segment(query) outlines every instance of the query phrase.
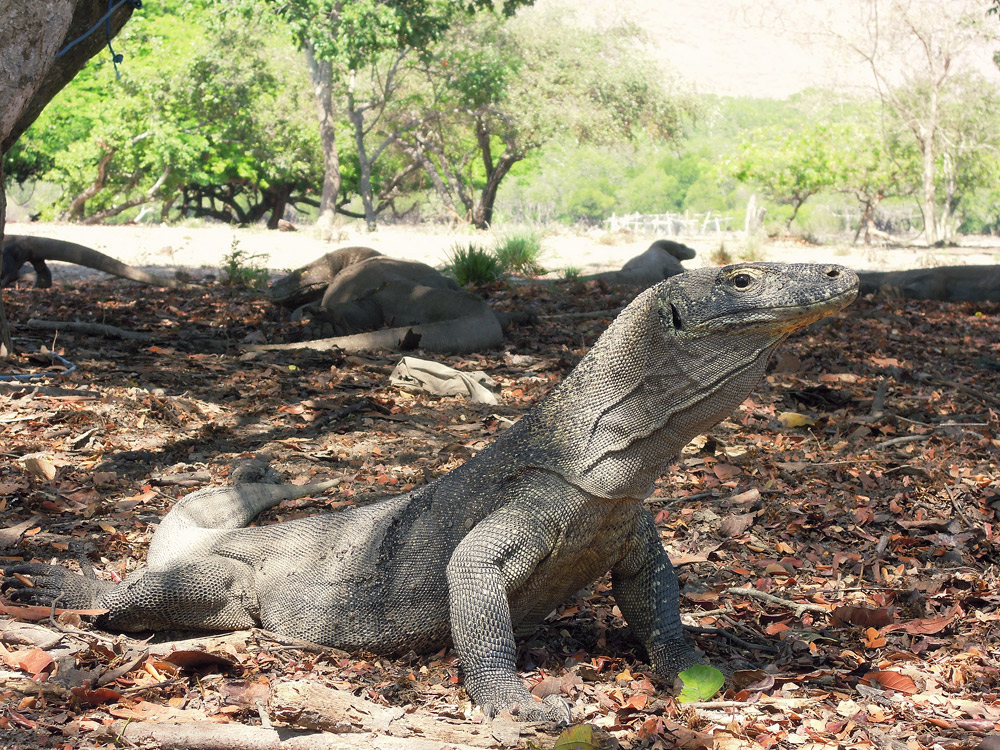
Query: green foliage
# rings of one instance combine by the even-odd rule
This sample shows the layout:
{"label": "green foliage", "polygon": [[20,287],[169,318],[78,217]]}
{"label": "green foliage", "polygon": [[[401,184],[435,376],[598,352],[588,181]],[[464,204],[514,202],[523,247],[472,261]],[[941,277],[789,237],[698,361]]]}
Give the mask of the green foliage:
{"label": "green foliage", "polygon": [[464,14],[480,10],[495,11],[509,17],[521,5],[530,4],[531,0],[504,0],[497,4],[490,0],[422,0],[418,2],[402,0],[269,0],[275,11],[292,29],[300,45],[310,47],[318,59],[330,62],[343,73],[376,63],[383,52],[413,48],[422,51],[442,36],[454,22]]}
{"label": "green foliage", "polygon": [[[384,123],[385,131],[400,132],[403,150],[419,159],[453,216],[468,215],[476,226],[489,227],[499,185],[513,167],[545,144],[558,140],[586,143],[617,143],[645,138],[661,142],[678,138],[685,113],[693,107],[692,101],[669,91],[662,74],[642,52],[641,32],[625,25],[601,32],[573,25],[566,8],[547,10],[531,9],[505,25],[487,14],[456,24],[432,50],[434,61],[421,67],[419,80],[411,81],[406,106],[393,111]],[[599,212],[599,196],[579,194],[574,200],[584,211]],[[426,126],[413,127],[415,107]]]}
{"label": "green foliage", "polygon": [[7,164],[14,164],[14,179],[42,179],[59,184],[64,192],[43,218],[109,218],[157,201],[164,212],[171,206],[225,220],[254,221],[269,210],[280,211],[286,202],[301,199],[319,182],[321,160],[314,126],[298,112],[312,112],[311,97],[298,67],[278,51],[291,49],[279,30],[260,23],[216,14],[205,2],[167,0],[132,18],[116,41],[129,49],[128,64],[122,67],[119,81],[107,56],[98,56],[56,97],[16,146]]}
{"label": "green foliage", "polygon": [[573,266],[566,266],[562,271],[562,277],[565,281],[574,282],[579,281],[582,274],[582,272],[580,268]]}
{"label": "green foliage", "polygon": [[698,664],[678,675],[683,685],[682,689],[678,697],[678,702],[685,703],[703,701],[710,699],[721,689],[725,681],[725,677],[721,671],[708,665]]}
{"label": "green foliage", "polygon": [[509,233],[498,239],[494,249],[494,253],[506,271],[531,276],[546,273],[539,262],[542,251],[542,238],[538,233],[530,230]]}
{"label": "green foliage", "polygon": [[[100,55],[69,85],[3,159],[7,180],[25,184],[11,195],[34,196],[27,209],[45,219],[124,220],[157,207],[160,219],[194,217],[249,223],[292,206],[315,206],[323,181],[323,163],[308,72],[295,46],[307,45],[330,63],[341,180],[338,206],[357,210],[356,193],[374,194],[378,209],[428,207],[427,192],[438,191],[431,209],[486,227],[494,223],[494,201],[504,220],[535,224],[554,220],[597,224],[613,213],[715,213],[740,229],[751,192],[766,196],[768,229],[780,224],[817,237],[840,228],[842,221],[823,206],[856,207],[866,225],[886,202],[920,195],[923,166],[912,120],[871,101],[811,90],[780,101],[708,96],[696,100],[651,64],[643,33],[628,24],[597,30],[574,25],[565,8],[529,9],[508,23],[498,17],[530,2],[515,0],[496,6],[485,0],[349,0],[238,0],[222,9],[210,0],[163,0],[133,17],[117,41],[129,51],[118,82],[108,59]],[[941,124],[934,133],[934,210],[938,226],[964,231],[1000,232],[995,185],[1000,181],[1000,94],[976,76],[951,73],[937,100]],[[920,115],[933,83],[914,74],[903,87],[886,91]],[[349,93],[365,117],[359,128],[344,115]],[[62,188],[53,200],[32,186],[42,183]],[[359,158],[358,135],[369,144],[368,159]]]}
{"label": "green foliage", "polygon": [[785,225],[790,226],[801,206],[809,197],[834,184],[837,180],[836,165],[829,147],[829,128],[823,123],[813,123],[807,126],[791,131],[781,128],[768,128],[758,129],[745,135],[733,171],[734,176],[740,181],[757,186],[775,203],[790,206],[792,210]]}
{"label": "green foliage", "polygon": [[464,243],[459,242],[452,246],[448,254],[448,263],[445,270],[462,286],[471,284],[477,286],[488,284],[501,280],[504,275],[503,265],[498,257],[491,251],[482,249],[472,242]]}
{"label": "green foliage", "polygon": [[267,255],[253,254],[239,248],[237,239],[233,239],[230,252],[223,257],[223,263],[221,269],[225,276],[224,282],[230,286],[247,287],[257,289],[265,287],[269,280],[269,273],[266,265]]}

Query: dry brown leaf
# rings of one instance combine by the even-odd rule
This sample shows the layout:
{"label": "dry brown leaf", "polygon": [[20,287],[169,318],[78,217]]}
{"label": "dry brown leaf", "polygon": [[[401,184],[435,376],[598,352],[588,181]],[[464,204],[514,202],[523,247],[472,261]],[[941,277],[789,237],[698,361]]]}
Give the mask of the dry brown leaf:
{"label": "dry brown leaf", "polygon": [[180,650],[158,657],[163,661],[174,665],[178,667],[187,668],[206,665],[217,665],[231,667],[235,665],[235,662],[221,655],[205,651],[193,650]]}
{"label": "dry brown leaf", "polygon": [[756,511],[751,513],[731,515],[727,516],[720,521],[719,526],[719,533],[728,538],[732,538],[742,535],[753,523],[757,515]]}
{"label": "dry brown leaf", "polygon": [[893,623],[894,609],[885,607],[876,609],[851,605],[845,605],[834,609],[830,614],[831,621],[835,626],[842,625],[853,625],[868,628],[883,628]]}
{"label": "dry brown leaf", "polygon": [[719,480],[724,481],[738,477],[742,475],[742,469],[729,463],[717,463],[713,468],[713,472]]}
{"label": "dry brown leaf", "polygon": [[909,677],[894,671],[880,671],[869,672],[859,681],[863,684],[870,685],[878,685],[908,695],[913,695],[919,691],[914,681]]}
{"label": "dry brown leaf", "polygon": [[57,472],[57,468],[46,454],[42,453],[36,453],[23,456],[19,459],[27,472],[40,479],[50,481],[55,478]]}
{"label": "dry brown leaf", "polygon": [[893,624],[884,628],[885,632],[892,632],[901,630],[914,635],[922,634],[926,635],[938,633],[945,629],[955,621],[955,615],[941,617],[925,618],[916,619],[903,623]]}

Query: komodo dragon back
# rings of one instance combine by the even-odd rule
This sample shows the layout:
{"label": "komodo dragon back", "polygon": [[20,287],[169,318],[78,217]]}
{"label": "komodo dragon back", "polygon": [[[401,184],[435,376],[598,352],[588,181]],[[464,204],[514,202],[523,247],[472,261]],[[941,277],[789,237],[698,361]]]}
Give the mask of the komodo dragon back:
{"label": "komodo dragon back", "polygon": [[[78,576],[58,567],[35,564],[7,568],[5,584],[16,598],[34,602],[59,598],[65,606],[107,608],[99,624],[123,630],[158,628],[230,629],[254,625],[330,645],[389,653],[436,650],[451,642],[458,652],[468,692],[489,714],[508,709],[523,719],[570,720],[568,706],[557,697],[535,702],[516,672],[516,635],[538,625],[553,608],[610,570],[615,600],[655,670],[667,679],[704,659],[683,639],[677,581],[654,522],[643,501],[657,478],[686,443],[727,416],[759,382],[770,354],[790,333],[849,304],[857,294],[858,276],[842,266],[756,263],[694,270],[673,277],[641,293],[619,316],[563,383],[487,448],[454,471],[414,491],[354,509],[253,528],[236,528],[284,495],[280,492],[247,486],[183,499],[164,519],[151,544],[149,564],[118,585]],[[23,573],[34,577],[35,588],[25,585]]]}

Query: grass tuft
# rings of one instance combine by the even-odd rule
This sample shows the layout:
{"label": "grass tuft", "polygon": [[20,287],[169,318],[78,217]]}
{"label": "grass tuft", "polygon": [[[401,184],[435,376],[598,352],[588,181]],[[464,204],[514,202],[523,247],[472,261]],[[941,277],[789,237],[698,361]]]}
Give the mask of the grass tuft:
{"label": "grass tuft", "polygon": [[482,249],[472,242],[466,243],[459,242],[454,244],[448,254],[448,264],[445,270],[451,274],[458,284],[464,286],[470,284],[478,286],[498,281],[504,277],[504,269],[502,263],[494,253]]}
{"label": "grass tuft", "polygon": [[533,231],[529,230],[508,234],[499,239],[494,250],[496,256],[506,271],[527,276],[533,276],[545,273],[545,269],[540,265],[539,260],[542,253],[542,237]]}

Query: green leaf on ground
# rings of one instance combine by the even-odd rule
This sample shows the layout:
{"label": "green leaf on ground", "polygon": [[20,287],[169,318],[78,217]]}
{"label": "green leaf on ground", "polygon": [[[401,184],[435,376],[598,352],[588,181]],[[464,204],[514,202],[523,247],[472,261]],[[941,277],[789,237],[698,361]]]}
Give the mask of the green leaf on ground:
{"label": "green leaf on ground", "polygon": [[576,725],[568,728],[562,732],[556,741],[553,750],[600,750],[600,744],[594,736],[593,729],[590,725]]}
{"label": "green leaf on ground", "polygon": [[721,689],[725,681],[725,677],[721,671],[708,665],[696,665],[678,675],[684,685],[678,697],[679,702],[685,703],[696,702],[710,699]]}

